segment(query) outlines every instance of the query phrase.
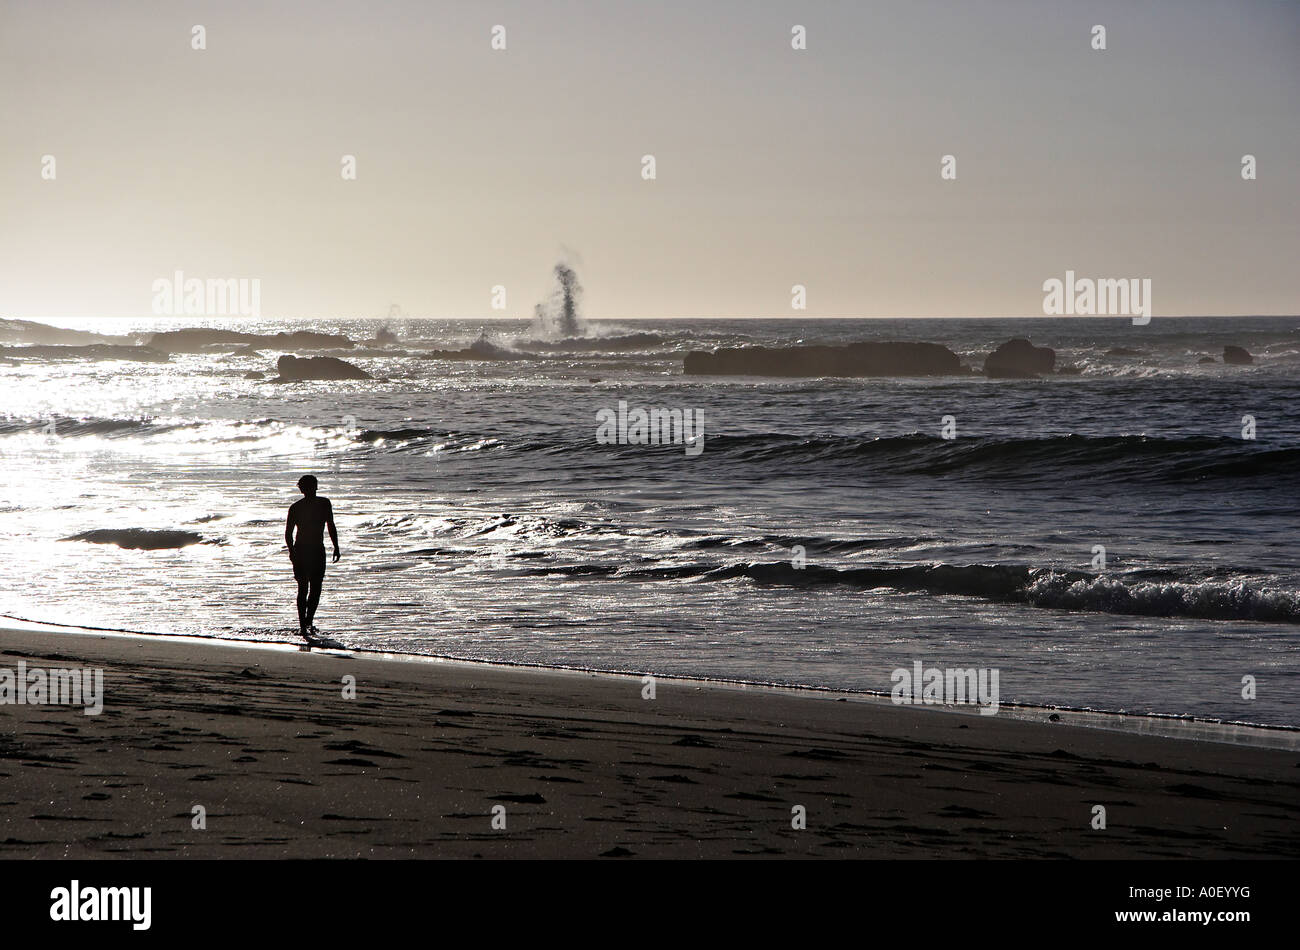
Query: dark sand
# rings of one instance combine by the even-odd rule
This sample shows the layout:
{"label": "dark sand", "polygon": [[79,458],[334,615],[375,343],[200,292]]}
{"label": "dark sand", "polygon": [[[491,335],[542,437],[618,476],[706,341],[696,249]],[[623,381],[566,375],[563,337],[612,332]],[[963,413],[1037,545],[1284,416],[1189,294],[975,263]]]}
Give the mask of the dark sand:
{"label": "dark sand", "polygon": [[[307,857],[903,857],[1234,858],[1300,856],[1300,753],[891,705],[867,698],[658,680],[655,700],[644,700],[640,679],[438,662],[413,662],[128,637],[0,630],[0,667],[103,666],[105,708],[97,718],[70,707],[0,705],[0,839],[5,857]],[[807,830],[791,829],[793,805],[806,807]],[[1096,803],[1107,808],[1107,829],[1089,827]],[[207,809],[207,830],[191,828],[193,805]],[[356,676],[356,700],[341,698],[343,676]],[[492,830],[492,809],[505,807],[506,830]]]}

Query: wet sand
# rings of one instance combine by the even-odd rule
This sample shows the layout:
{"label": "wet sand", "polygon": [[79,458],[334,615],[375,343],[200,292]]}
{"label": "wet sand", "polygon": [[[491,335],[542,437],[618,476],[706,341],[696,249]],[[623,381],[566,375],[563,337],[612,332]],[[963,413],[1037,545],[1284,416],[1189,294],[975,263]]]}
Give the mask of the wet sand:
{"label": "wet sand", "polygon": [[[88,634],[0,630],[0,668],[103,667],[105,708],[97,717],[68,706],[0,705],[0,839],[5,857],[176,857],[728,858],[744,856],[862,858],[1234,858],[1300,856],[1300,753],[1098,730],[1057,723],[911,707],[855,696],[657,680],[654,699],[644,699],[640,678],[440,662],[386,660],[328,653]],[[1106,829],[1092,828],[1095,804],[1106,807]],[[792,828],[796,805],[806,812],[806,829]],[[193,828],[195,805],[205,810],[206,829]],[[347,676],[355,677],[355,699],[343,698]]]}

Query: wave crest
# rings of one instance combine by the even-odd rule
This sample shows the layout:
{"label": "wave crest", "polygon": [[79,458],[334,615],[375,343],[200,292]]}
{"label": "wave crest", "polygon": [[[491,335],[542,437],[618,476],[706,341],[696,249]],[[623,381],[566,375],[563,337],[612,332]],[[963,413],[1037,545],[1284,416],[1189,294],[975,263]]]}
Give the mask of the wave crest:
{"label": "wave crest", "polygon": [[606,577],[625,580],[695,579],[706,582],[746,579],[759,584],[805,588],[848,586],[863,590],[886,589],[903,592],[962,596],[1039,608],[1172,618],[1281,623],[1300,622],[1300,592],[1260,586],[1243,579],[1224,581],[1189,581],[1164,572],[1146,571],[1136,584],[1118,577],[1016,565],[990,564],[958,565],[936,564],[873,568],[839,568],[811,565],[798,568],[788,561],[739,563],[728,565],[676,565],[625,570],[611,565],[591,564],[536,568],[526,574]]}

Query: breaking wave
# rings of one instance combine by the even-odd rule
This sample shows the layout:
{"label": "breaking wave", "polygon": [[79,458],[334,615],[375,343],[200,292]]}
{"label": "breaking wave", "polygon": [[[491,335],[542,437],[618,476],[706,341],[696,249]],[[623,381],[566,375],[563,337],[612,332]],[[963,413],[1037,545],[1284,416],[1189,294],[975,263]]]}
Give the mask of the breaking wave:
{"label": "breaking wave", "polygon": [[678,565],[631,569],[597,563],[530,569],[526,574],[604,577],[621,580],[646,580],[694,579],[709,582],[743,579],[766,585],[808,588],[835,586],[963,596],[1041,608],[1174,618],[1292,623],[1300,620],[1300,592],[1261,586],[1242,579],[1227,581],[1189,581],[1169,574],[1127,583],[1123,578],[1017,565],[954,565],[940,564],[877,568],[838,568],[810,565],[799,568],[787,561],[715,565]]}

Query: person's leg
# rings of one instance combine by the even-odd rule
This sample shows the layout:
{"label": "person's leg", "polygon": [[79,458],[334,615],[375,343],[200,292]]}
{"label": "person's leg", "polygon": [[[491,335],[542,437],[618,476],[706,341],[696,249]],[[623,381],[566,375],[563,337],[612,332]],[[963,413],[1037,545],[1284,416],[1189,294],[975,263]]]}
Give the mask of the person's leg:
{"label": "person's leg", "polygon": [[309,627],[312,625],[319,602],[322,590],[323,576],[311,579],[309,592],[306,607],[306,622]]}
{"label": "person's leg", "polygon": [[300,628],[305,630],[309,626],[308,609],[310,598],[309,581],[305,578],[297,578],[297,609]]}

